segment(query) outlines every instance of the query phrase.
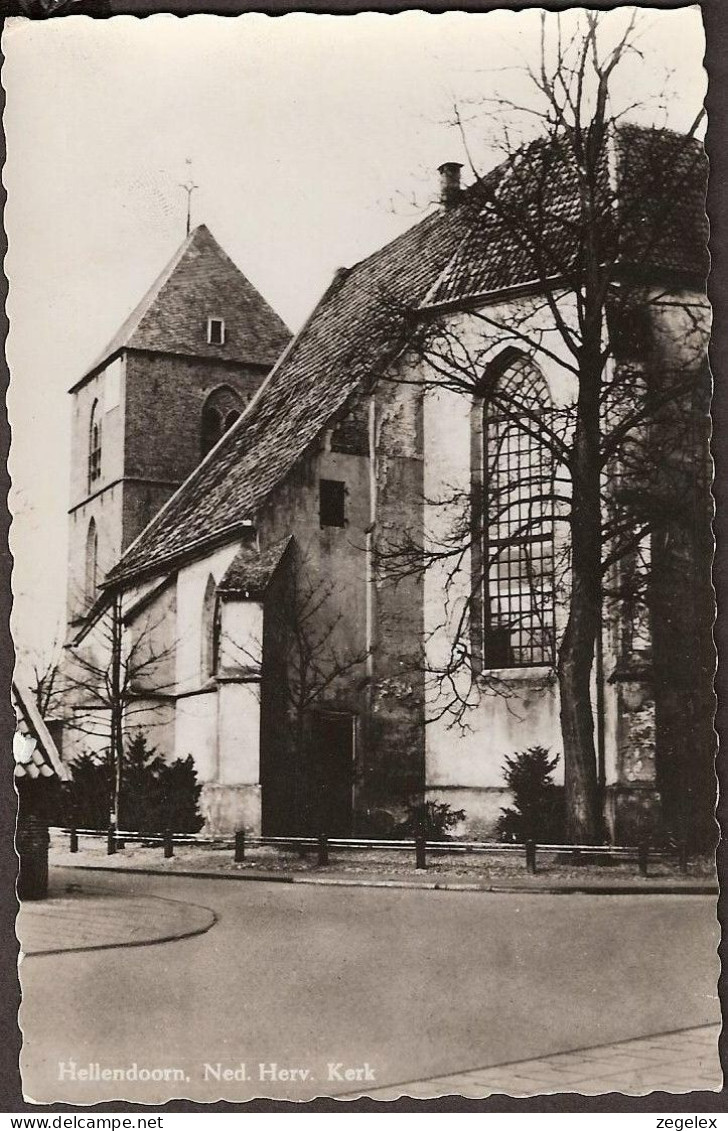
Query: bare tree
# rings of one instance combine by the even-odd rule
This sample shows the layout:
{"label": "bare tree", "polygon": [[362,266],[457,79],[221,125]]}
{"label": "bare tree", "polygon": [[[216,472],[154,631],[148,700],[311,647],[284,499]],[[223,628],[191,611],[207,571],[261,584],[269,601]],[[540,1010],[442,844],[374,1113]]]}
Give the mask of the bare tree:
{"label": "bare tree", "polygon": [[44,720],[54,717],[61,709],[63,696],[62,679],[62,641],[57,637],[47,652],[36,653],[26,659],[25,664],[28,671],[29,689]]}
{"label": "bare tree", "polygon": [[[501,297],[458,308],[457,281],[444,280],[419,313],[407,348],[424,363],[413,380],[428,391],[461,393],[482,403],[485,455],[480,480],[426,500],[434,529],[422,541],[408,537],[379,550],[383,567],[392,577],[435,567],[444,575],[445,598],[460,591],[465,563],[470,562],[469,592],[455,614],[450,657],[433,671],[443,691],[441,711],[461,719],[479,686],[501,691],[487,669],[509,666],[507,639],[510,625],[489,597],[489,581],[503,560],[518,553],[522,584],[529,592],[524,627],[544,658],[552,654],[558,676],[568,818],[572,837],[585,842],[601,835],[602,817],[591,688],[595,661],[599,659],[604,602],[639,598],[632,563],[646,544],[682,516],[689,525],[695,502],[695,466],[708,458],[703,438],[696,440],[706,408],[707,305],[700,295],[705,259],[702,230],[687,225],[685,209],[692,207],[702,220],[706,158],[694,136],[703,112],[686,135],[636,129],[622,120],[637,104],[617,110],[612,95],[614,76],[626,60],[639,54],[637,10],[627,9],[618,35],[599,13],[584,11],[567,37],[559,16],[541,14],[540,65],[524,69],[536,98],[519,102],[499,97],[483,100],[492,121],[498,121],[505,162],[483,177],[471,162],[475,182],[460,206],[472,212],[471,238],[463,244],[463,256],[498,258]],[[693,299],[680,297],[674,260],[675,229],[687,230],[692,258]],[[513,436],[535,454],[517,482],[501,456]],[[558,374],[568,392],[560,401],[539,395],[534,374],[545,365]],[[678,306],[680,326],[670,342],[662,332],[660,311]],[[455,113],[467,149],[467,129],[462,110]],[[551,641],[556,609],[563,609],[563,622]],[[535,121],[532,140],[523,141],[522,126]],[[491,540],[487,530],[500,526],[501,537]],[[539,558],[533,547],[553,547]]]}
{"label": "bare tree", "polygon": [[133,613],[125,612],[121,594],[115,593],[99,601],[74,639],[68,644],[62,679],[62,697],[70,716],[67,726],[79,733],[89,737],[106,750],[110,781],[109,824],[112,830],[118,828],[119,802],[122,786],[125,738],[143,722],[148,723],[156,708],[150,708],[150,701],[156,704],[174,691],[174,671],[169,668],[174,655],[174,645],[166,641],[164,614],[154,614],[148,609]]}

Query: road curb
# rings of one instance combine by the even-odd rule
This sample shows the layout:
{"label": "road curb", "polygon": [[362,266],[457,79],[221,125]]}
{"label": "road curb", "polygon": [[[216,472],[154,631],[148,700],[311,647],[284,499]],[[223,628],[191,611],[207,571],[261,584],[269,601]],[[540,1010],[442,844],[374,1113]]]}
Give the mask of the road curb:
{"label": "road curb", "polygon": [[[16,932],[23,959],[70,953],[79,953],[100,950],[117,949],[152,946],[157,944],[178,941],[199,936],[208,932],[218,921],[218,914],[210,908],[180,900],[165,899],[164,897],[151,897],[163,903],[172,903],[191,908],[199,912],[204,912],[208,920],[191,925],[165,929],[162,933],[148,934],[144,937],[74,945],[23,950],[22,942]],[[93,870],[84,866],[79,866],[85,870]]]}
{"label": "road curb", "polygon": [[572,883],[534,885],[511,883],[487,883],[395,878],[361,878],[353,876],[319,875],[288,873],[217,873],[187,869],[169,869],[149,867],[123,867],[105,864],[72,864],[64,863],[51,866],[81,871],[106,872],[130,875],[150,875],[230,881],[259,882],[316,886],[359,887],[496,893],[501,894],[527,894],[646,895],[719,895],[718,885],[707,882],[679,886],[667,883],[634,882],[621,885],[608,884]]}

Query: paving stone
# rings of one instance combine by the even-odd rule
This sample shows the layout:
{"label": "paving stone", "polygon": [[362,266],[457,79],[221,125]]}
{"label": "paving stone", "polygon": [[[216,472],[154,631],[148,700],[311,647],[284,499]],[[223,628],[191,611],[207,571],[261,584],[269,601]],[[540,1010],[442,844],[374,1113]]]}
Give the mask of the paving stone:
{"label": "paving stone", "polygon": [[153,897],[136,898],[84,894],[76,896],[52,896],[45,902],[26,902],[21,907],[17,919],[16,930],[23,954],[30,957],[56,951],[91,949],[99,947],[136,945],[197,934],[210,928],[215,920],[214,913],[207,909],[182,902]]}
{"label": "paving stone", "polygon": [[641,1095],[656,1091],[680,1093],[696,1090],[719,1091],[723,1083],[717,1049],[720,1026],[714,1025],[628,1041],[506,1065],[488,1066],[469,1072],[367,1093],[375,1098],[393,1098],[401,1094],[423,1097],[450,1094],[480,1097],[496,1093],[514,1096],[523,1096],[563,1092],[590,1095],[618,1092],[630,1095]]}

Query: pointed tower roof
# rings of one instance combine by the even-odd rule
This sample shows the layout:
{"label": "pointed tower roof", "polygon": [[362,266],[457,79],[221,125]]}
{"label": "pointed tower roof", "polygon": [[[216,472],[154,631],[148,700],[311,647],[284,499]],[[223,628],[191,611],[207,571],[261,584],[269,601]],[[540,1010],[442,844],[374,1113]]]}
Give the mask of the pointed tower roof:
{"label": "pointed tower roof", "polygon": [[[271,367],[291,338],[290,332],[282,320],[233,262],[203,223],[192,231],[113,338],[86,372],[82,381],[121,349],[129,349],[207,357]],[[207,342],[207,318],[222,318],[225,323],[224,343],[219,346]]]}

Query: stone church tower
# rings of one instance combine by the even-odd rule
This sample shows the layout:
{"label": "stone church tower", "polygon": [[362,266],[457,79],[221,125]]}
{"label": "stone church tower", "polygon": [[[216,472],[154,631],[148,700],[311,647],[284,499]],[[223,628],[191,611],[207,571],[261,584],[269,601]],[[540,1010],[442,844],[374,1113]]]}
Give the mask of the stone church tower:
{"label": "stone church tower", "polygon": [[234,421],[261,384],[291,337],[287,327],[220,247],[205,225],[194,229],[98,359],[69,391],[73,397],[71,499],[69,514],[68,616],[71,633],[93,603],[100,580]]}

